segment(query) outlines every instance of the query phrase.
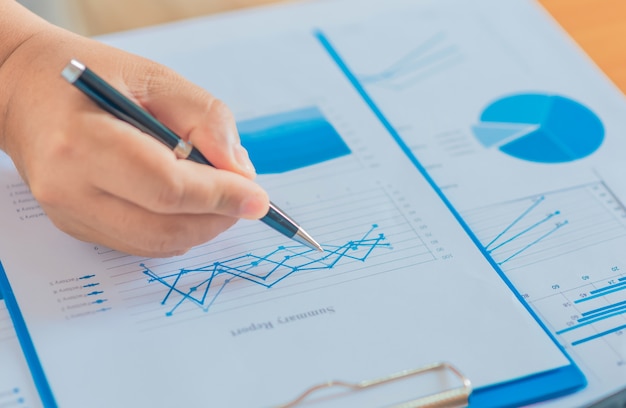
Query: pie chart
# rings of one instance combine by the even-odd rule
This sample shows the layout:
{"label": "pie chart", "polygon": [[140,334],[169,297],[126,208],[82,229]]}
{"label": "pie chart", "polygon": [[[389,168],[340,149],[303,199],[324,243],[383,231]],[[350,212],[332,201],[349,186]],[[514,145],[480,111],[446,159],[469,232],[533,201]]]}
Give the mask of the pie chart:
{"label": "pie chart", "polygon": [[581,159],[591,154],[599,148],[604,140],[605,132],[602,122],[594,112],[580,103],[569,98],[557,95],[534,93],[516,94],[498,99],[486,107],[481,114],[479,123],[472,127],[473,134],[480,143],[487,148],[495,148],[512,157],[523,160],[540,163],[562,163]]}

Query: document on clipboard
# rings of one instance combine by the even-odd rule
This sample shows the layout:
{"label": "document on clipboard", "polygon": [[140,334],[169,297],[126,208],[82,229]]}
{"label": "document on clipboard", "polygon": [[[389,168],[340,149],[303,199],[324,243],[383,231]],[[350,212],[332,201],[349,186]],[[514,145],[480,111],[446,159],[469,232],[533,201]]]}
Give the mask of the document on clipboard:
{"label": "document on clipboard", "polygon": [[424,1],[419,6],[409,1],[386,2],[387,10],[370,19],[327,31],[328,36],[367,94],[382,111],[437,184],[511,282],[585,373],[589,382],[583,391],[541,406],[560,407],[588,406],[626,387],[626,309],[626,261],[622,249],[626,244],[626,193],[624,171],[626,99],[623,94],[537,2],[512,0],[463,3],[441,1],[429,11]]}
{"label": "document on clipboard", "polygon": [[9,408],[18,407],[30,407],[37,408],[42,406],[32,379],[25,359],[21,351],[17,336],[6,306],[1,291],[0,294],[0,406]]}
{"label": "document on clipboard", "polygon": [[387,406],[446,391],[462,372],[459,395],[465,395],[471,406],[519,406],[570,393],[586,385],[584,376],[510,284],[404,142],[381,109],[363,92],[322,24],[341,24],[346,12],[372,14],[350,2],[302,4],[173,25],[110,37],[103,40],[166,64],[225,100],[235,113],[241,137],[259,171],[258,179],[274,200],[318,238],[326,252],[318,253],[286,241],[258,222],[242,221],[212,242],[193,248],[186,255],[167,259],[138,258],[73,239],[53,227],[5,155],[1,160],[0,221],[11,233],[0,236],[0,284],[46,407],[200,406],[269,407],[301,402],[307,406],[331,406],[338,401],[323,384],[344,387],[350,398],[362,398],[355,406]]}

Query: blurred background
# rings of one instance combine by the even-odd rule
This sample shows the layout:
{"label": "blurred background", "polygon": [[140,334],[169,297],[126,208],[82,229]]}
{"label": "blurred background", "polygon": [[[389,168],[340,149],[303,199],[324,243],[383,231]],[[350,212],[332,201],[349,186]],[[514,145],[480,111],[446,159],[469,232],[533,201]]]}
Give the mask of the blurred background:
{"label": "blurred background", "polygon": [[[52,23],[83,35],[92,36],[178,20],[186,18],[249,7],[281,2],[288,2],[294,0],[16,0]],[[607,74],[626,92],[626,53],[620,51],[626,46],[626,0],[536,0],[552,14]]]}
{"label": "blurred background", "polygon": [[186,18],[282,1],[287,0],[17,0],[23,5],[52,23],[63,27],[80,34],[91,36],[178,20]]}

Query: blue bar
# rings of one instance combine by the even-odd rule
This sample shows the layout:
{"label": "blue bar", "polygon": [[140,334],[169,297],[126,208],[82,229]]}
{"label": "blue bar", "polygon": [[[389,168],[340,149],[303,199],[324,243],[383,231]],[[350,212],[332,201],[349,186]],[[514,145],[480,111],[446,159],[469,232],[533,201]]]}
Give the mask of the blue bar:
{"label": "blue bar", "polygon": [[613,317],[621,315],[625,313],[626,313],[626,309],[616,313],[612,313],[592,320],[589,320],[583,323],[572,326],[562,330],[555,332],[559,335],[579,328],[584,326],[604,320]]}
{"label": "blue bar", "polygon": [[620,283],[612,285],[602,288],[596,289],[589,292],[593,294],[603,292],[612,288],[618,287],[626,285],[626,281]]}
{"label": "blue bar", "polygon": [[617,314],[621,314],[625,312],[626,312],[626,306],[621,306],[623,307],[616,307],[609,310],[605,311],[604,312],[589,316],[579,319],[578,320],[579,323],[605,315],[612,313],[619,312],[621,312]]}
{"label": "blue bar", "polygon": [[586,316],[609,309],[617,308],[619,306],[626,305],[626,301],[622,301],[615,304],[599,308],[586,312],[581,313],[582,316]]}
{"label": "blue bar", "polygon": [[328,121],[317,107],[305,108],[242,121],[237,124],[242,144],[246,148],[258,174],[272,174],[281,173],[298,169],[347,155],[352,152],[335,129]]}
{"label": "blue bar", "polygon": [[576,304],[587,301],[602,297],[610,293],[612,293],[620,291],[626,289],[626,285],[612,290],[608,290],[598,294],[581,299],[574,301],[575,305]]}
{"label": "blue bar", "polygon": [[573,341],[572,346],[574,346],[593,340],[604,336],[621,330],[626,329],[626,325],[622,325],[613,329],[603,332],[597,334],[574,342]]}

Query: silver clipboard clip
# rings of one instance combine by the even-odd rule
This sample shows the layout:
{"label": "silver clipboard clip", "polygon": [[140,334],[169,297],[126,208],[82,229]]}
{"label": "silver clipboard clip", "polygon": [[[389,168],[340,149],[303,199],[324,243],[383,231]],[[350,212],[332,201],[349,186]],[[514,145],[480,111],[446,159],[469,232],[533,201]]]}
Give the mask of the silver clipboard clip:
{"label": "silver clipboard clip", "polygon": [[472,387],[470,380],[461,373],[457,368],[446,362],[439,362],[420,368],[402,371],[380,378],[353,383],[337,380],[315,385],[309,388],[294,399],[284,404],[273,407],[276,408],[291,408],[305,404],[309,406],[308,402],[312,402],[313,394],[333,388],[339,391],[356,392],[368,390],[372,388],[398,382],[430,373],[448,371],[458,380],[459,385],[425,395],[403,402],[388,406],[390,408],[441,408],[464,407],[468,405]]}

